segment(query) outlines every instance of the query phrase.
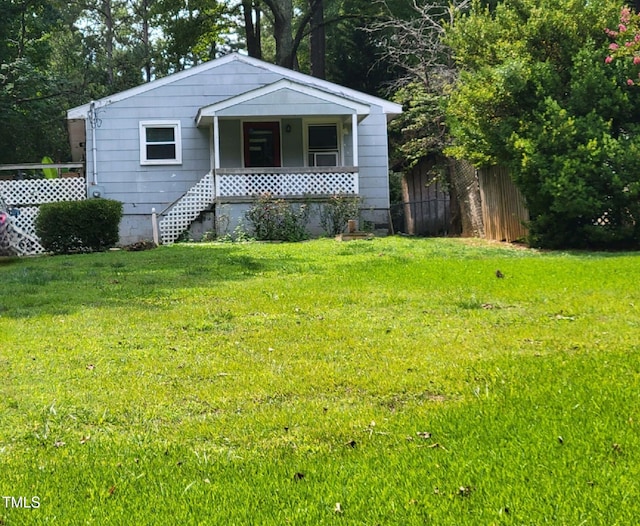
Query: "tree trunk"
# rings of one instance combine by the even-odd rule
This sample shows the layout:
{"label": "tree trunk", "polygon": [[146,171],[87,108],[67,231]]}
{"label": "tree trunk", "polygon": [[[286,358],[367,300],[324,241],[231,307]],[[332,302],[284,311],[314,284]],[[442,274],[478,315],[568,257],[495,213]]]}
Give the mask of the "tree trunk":
{"label": "tree trunk", "polygon": [[105,45],[107,73],[107,85],[111,88],[114,83],[113,51],[114,43],[114,24],[112,10],[111,0],[103,0],[102,10],[105,18]]}
{"label": "tree trunk", "polygon": [[309,0],[309,6],[311,13],[310,26],[311,24],[310,35],[310,51],[311,75],[318,78],[324,79],[326,75],[326,37],[324,21],[324,0]]}
{"label": "tree trunk", "polygon": [[149,20],[150,12],[149,0],[143,0],[142,11],[141,15],[142,19],[142,32],[141,39],[143,44],[144,56],[144,62],[143,67],[145,74],[145,82],[151,82],[151,58],[149,32]]}
{"label": "tree trunk", "polygon": [[252,0],[242,0],[243,13],[245,24],[245,34],[247,45],[247,51],[249,56],[260,59],[262,58],[261,39],[261,24],[260,17],[261,13],[259,5]]}
{"label": "tree trunk", "polygon": [[265,4],[270,8],[274,18],[274,36],[276,44],[276,64],[290,69],[294,69],[295,57],[295,48],[293,38],[293,9],[292,0],[264,0]]}
{"label": "tree trunk", "polygon": [[20,31],[20,36],[18,46],[17,58],[22,58],[24,54],[26,41],[26,8],[27,6],[23,3],[20,20],[21,24]]}

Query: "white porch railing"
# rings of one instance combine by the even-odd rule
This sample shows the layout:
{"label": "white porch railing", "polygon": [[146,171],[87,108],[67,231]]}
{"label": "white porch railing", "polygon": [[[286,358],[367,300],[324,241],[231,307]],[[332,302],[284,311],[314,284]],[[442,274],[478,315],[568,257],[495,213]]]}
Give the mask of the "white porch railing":
{"label": "white porch railing", "polygon": [[353,167],[339,167],[337,168],[253,168],[249,169],[225,168],[216,170],[215,183],[212,173],[208,173],[179,199],[160,214],[159,228],[163,245],[173,243],[191,224],[201,212],[207,209],[216,199],[220,202],[236,202],[249,201],[260,195],[269,194],[274,197],[289,198],[315,197],[320,198],[335,195],[359,195],[358,169]]}
{"label": "white porch railing", "polygon": [[68,178],[46,179],[14,180],[0,180],[0,193],[8,206],[20,206],[37,205],[50,202],[80,200],[86,199],[86,183],[84,177],[72,177]]}
{"label": "white porch railing", "polygon": [[358,167],[339,167],[321,168],[310,168],[222,168],[216,170],[215,186],[216,196],[220,201],[231,200],[242,200],[251,199],[260,195],[269,194],[275,197],[291,198],[296,197],[323,197],[340,194],[347,195],[357,195],[359,192]]}

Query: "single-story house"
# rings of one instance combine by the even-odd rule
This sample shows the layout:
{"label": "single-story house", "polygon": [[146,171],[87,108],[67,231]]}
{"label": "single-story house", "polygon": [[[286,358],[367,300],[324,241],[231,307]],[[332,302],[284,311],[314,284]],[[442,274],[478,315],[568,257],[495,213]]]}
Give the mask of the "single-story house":
{"label": "single-story house", "polygon": [[297,72],[239,54],[232,54],[68,110],[68,124],[73,160],[85,162],[89,197],[103,197],[121,201],[125,207],[120,233],[122,245],[152,238],[152,212],[157,212],[163,242],[172,242],[194,223],[206,223],[204,229],[233,229],[256,196],[267,193],[283,198],[320,200],[338,194],[360,196],[365,220],[380,227],[388,225],[389,213],[387,122],[402,111],[400,105]]}

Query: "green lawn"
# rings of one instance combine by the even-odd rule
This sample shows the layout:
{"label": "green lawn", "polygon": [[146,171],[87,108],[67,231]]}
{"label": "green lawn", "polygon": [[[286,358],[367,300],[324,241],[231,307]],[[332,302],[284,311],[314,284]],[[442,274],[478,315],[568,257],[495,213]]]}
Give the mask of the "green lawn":
{"label": "green lawn", "polygon": [[343,243],[327,239],[297,244],[182,244],[150,251],[0,260],[0,525],[56,524],[263,525],[492,525],[631,525],[640,515],[640,254],[545,253],[468,240],[387,238]]}

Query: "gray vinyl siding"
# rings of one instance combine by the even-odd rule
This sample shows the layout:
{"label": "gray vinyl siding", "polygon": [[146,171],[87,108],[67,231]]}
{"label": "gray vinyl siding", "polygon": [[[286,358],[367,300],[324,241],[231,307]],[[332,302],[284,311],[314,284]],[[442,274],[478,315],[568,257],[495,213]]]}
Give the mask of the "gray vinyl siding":
{"label": "gray vinyl siding", "polygon": [[[104,192],[103,196],[124,202],[125,218],[121,226],[122,243],[151,238],[150,219],[131,216],[150,216],[152,209],[161,212],[182,196],[211,169],[210,126],[196,127],[198,109],[280,80],[282,75],[238,60],[221,65],[112,103],[108,103],[98,109],[97,146],[97,171],[98,185]],[[313,115],[340,115],[348,126],[354,109],[289,90],[278,90],[255,100],[220,111],[219,127],[221,148],[220,159],[222,167],[243,167],[241,122],[248,114],[281,121],[282,166],[306,166],[303,121]],[[371,105],[371,113],[358,125],[360,180],[360,190],[365,206],[382,209],[389,207],[386,115],[379,106]],[[140,165],[140,121],[163,121],[179,120],[181,127],[182,164]],[[92,132],[87,118],[86,139],[86,162],[88,178],[92,183],[93,164]],[[353,163],[351,133],[345,133],[341,145],[346,166]],[[291,133],[285,132],[287,125],[291,125]]]}
{"label": "gray vinyl siding", "polygon": [[[304,150],[303,137],[302,118],[283,118],[281,124],[281,136],[282,166],[288,167],[304,166]],[[286,131],[288,125],[292,127],[290,132]]]}
{"label": "gray vinyl siding", "polygon": [[[213,69],[180,79],[175,82],[102,107],[98,109],[99,126],[96,128],[98,185],[103,188],[105,197],[121,200],[134,214],[150,214],[152,208],[161,211],[182,195],[210,170],[209,128],[197,128],[195,120],[199,108],[279,80],[280,76],[245,63],[227,63]],[[181,124],[182,146],[182,165],[140,165],[139,121],[179,120]],[[91,130],[87,120],[87,172],[92,173],[93,155]]]}
{"label": "gray vinyl siding", "polygon": [[387,140],[386,116],[379,107],[372,106],[371,114],[364,119],[358,126],[358,151],[360,171],[359,183],[360,193],[363,199],[364,208],[387,209],[389,205]]}
{"label": "gray vinyl siding", "polygon": [[342,115],[354,113],[354,110],[346,106],[327,102],[315,97],[285,89],[282,89],[219,111],[219,116],[269,116],[274,115],[274,108],[278,109],[276,115],[286,116],[309,115]]}
{"label": "gray vinyl siding", "polygon": [[242,147],[241,124],[239,120],[219,120],[220,147],[220,166],[226,168],[242,167]]}

